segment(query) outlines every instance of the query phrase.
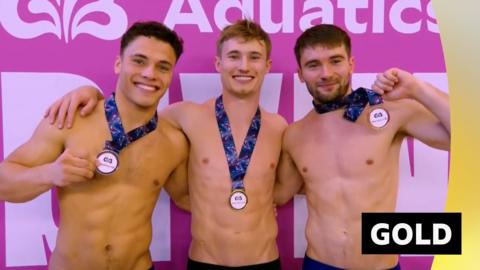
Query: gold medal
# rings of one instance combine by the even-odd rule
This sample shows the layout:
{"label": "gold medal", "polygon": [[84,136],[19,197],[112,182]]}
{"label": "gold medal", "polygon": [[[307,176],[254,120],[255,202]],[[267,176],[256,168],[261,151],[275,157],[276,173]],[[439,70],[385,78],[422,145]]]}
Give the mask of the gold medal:
{"label": "gold medal", "polygon": [[248,201],[247,195],[243,189],[236,189],[231,192],[230,199],[230,205],[232,209],[239,210],[243,209],[247,205]]}

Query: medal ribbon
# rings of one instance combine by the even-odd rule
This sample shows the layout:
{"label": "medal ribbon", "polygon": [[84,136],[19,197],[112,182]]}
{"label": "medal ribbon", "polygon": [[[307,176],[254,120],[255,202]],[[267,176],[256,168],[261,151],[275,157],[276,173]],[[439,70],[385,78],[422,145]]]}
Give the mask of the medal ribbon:
{"label": "medal ribbon", "polygon": [[372,90],[364,88],[359,88],[340,100],[335,101],[327,103],[320,104],[312,103],[317,113],[321,114],[336,110],[341,108],[346,107],[343,117],[351,122],[355,122],[363,111],[367,104],[371,105],[375,105],[382,104],[383,100],[382,96]]}
{"label": "medal ribbon", "polygon": [[229,120],[224,108],[222,96],[221,96],[216,99],[215,110],[217,122],[229,168],[232,184],[232,190],[239,189],[244,190],[243,180],[245,175],[252,155],[255,147],[261,124],[261,117],[260,108],[258,108],[252,120],[246,136],[239,156],[237,154]]}
{"label": "medal ribbon", "polygon": [[112,138],[112,141],[105,141],[105,148],[113,151],[118,153],[125,147],[156,129],[158,118],[156,110],[155,115],[144,125],[136,128],[132,130],[126,134],[124,130],[115,100],[115,95],[114,93],[107,99],[106,99],[104,104],[105,112]]}

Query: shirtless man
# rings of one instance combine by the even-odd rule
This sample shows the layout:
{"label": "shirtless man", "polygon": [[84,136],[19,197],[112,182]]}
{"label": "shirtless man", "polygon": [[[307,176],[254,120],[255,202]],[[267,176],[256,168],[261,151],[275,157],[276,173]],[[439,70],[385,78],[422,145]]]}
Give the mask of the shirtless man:
{"label": "shirtless man", "polygon": [[[259,107],[260,90],[265,76],[270,70],[271,62],[270,58],[271,44],[269,36],[255,23],[245,19],[223,29],[217,42],[216,70],[220,73],[223,88],[221,99],[214,98],[202,104],[187,102],[176,103],[161,113],[186,134],[190,143],[189,163],[188,167],[190,203],[192,218],[192,241],[190,246],[188,268],[192,270],[211,269],[229,269],[234,266],[243,269],[280,269],[279,255],[276,243],[277,225],[273,209],[273,194],[276,168],[280,155],[282,134],[287,125],[284,119],[278,115],[269,113]],[[69,111],[67,118],[67,126],[71,126],[72,120],[71,114],[75,111],[78,104],[88,104],[81,113],[88,114],[88,107],[96,102],[97,90],[89,88],[73,92],[52,106],[49,112],[52,120],[60,109],[58,122],[63,123],[65,112]],[[240,151],[249,130],[247,149]],[[234,144],[228,141],[229,134],[227,126],[230,126]],[[237,153],[241,154],[240,162],[235,162]],[[226,152],[232,162],[229,167]],[[256,141],[255,130],[260,127]],[[222,137],[218,126],[222,127]]]}
{"label": "shirtless man", "polygon": [[[45,118],[38,126],[30,140],[18,148],[0,164],[0,199],[12,202],[26,202],[53,188],[57,188],[60,211],[60,222],[56,245],[49,263],[49,269],[74,270],[97,269],[140,270],[153,269],[149,248],[152,234],[151,217],[162,186],[166,188],[172,198],[179,201],[187,191],[186,172],[187,167],[188,143],[184,135],[161,118],[156,120],[157,104],[171,82],[174,67],[182,52],[182,42],[175,33],[159,22],[135,23],[122,37],[120,56],[115,60],[115,71],[118,75],[115,94],[103,102],[98,103],[88,117],[77,118],[75,127],[61,130],[51,126]],[[143,125],[145,131],[132,134],[118,133],[122,125],[126,133]],[[119,162],[103,163],[107,159]]]}
{"label": "shirtless man", "polygon": [[317,25],[304,32],[297,40],[295,48],[300,80],[305,83],[313,98],[314,108],[302,119],[288,127],[284,135],[281,160],[279,166],[279,182],[275,189],[276,202],[286,203],[304,184],[306,195],[308,214],[306,228],[307,248],[303,270],[332,269],[399,269],[397,255],[361,255],[361,212],[394,212],[398,187],[399,169],[399,153],[402,140],[407,136],[412,136],[433,147],[448,150],[450,142],[449,97],[429,84],[419,81],[407,72],[393,68],[378,76],[373,88],[377,92],[383,94],[384,103],[378,94],[362,89],[355,91],[358,95],[353,99],[371,101],[361,113],[359,104],[346,105],[352,109],[344,110],[341,104],[336,103],[352,92],[350,81],[355,62],[351,54],[349,36],[341,29],[332,25]]}

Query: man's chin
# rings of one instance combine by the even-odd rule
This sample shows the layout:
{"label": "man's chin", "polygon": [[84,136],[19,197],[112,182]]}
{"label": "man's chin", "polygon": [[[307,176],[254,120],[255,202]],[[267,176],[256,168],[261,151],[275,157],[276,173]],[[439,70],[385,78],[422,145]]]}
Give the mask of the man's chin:
{"label": "man's chin", "polygon": [[316,98],[316,101],[320,103],[329,103],[341,100],[343,98],[338,95],[333,95],[331,96],[325,96]]}

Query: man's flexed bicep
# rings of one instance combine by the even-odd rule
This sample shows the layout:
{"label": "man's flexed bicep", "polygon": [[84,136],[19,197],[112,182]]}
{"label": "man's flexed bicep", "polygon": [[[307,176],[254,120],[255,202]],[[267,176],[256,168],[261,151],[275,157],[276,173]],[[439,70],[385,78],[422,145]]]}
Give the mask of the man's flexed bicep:
{"label": "man's flexed bicep", "polygon": [[[402,129],[406,134],[415,138],[432,147],[439,149],[446,150],[450,150],[450,132],[442,122],[441,120],[434,115],[421,104],[415,102],[415,104],[410,104],[409,105],[410,114],[402,128]],[[414,103],[414,101],[410,102]]]}
{"label": "man's flexed bicep", "polygon": [[399,109],[402,115],[406,116],[401,128],[406,133],[433,147],[441,149],[448,150],[450,146],[450,113],[449,96],[430,84],[415,78],[412,74],[397,68],[392,68],[377,76],[376,80],[372,87],[374,90],[383,95],[386,100],[399,102],[401,106]]}
{"label": "man's flexed bicep", "polygon": [[54,186],[65,186],[76,182],[85,181],[93,177],[95,166],[95,160],[84,153],[74,152],[70,150],[64,150],[66,132],[60,130],[50,125],[45,118],[37,128],[31,138],[25,143],[11,153],[0,165],[0,199],[13,202],[24,202],[33,199],[42,193]]}

